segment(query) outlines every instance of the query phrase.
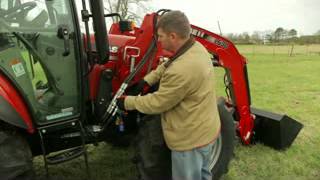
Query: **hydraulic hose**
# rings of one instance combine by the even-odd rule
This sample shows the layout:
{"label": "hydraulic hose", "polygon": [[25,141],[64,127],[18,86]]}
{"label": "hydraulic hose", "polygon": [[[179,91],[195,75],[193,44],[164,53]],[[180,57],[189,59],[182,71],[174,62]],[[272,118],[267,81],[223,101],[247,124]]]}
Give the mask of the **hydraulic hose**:
{"label": "hydraulic hose", "polygon": [[157,48],[157,40],[154,35],[151,42],[151,44],[147,50],[146,54],[144,56],[140,62],[139,62],[134,71],[131,72],[124,81],[114,96],[107,109],[101,119],[102,121],[102,125],[103,129],[108,126],[114,116],[118,110],[116,103],[117,99],[118,98],[123,95],[123,94],[128,86],[128,85],[135,76],[136,74],[140,72],[140,71],[146,63],[147,61],[153,53]]}

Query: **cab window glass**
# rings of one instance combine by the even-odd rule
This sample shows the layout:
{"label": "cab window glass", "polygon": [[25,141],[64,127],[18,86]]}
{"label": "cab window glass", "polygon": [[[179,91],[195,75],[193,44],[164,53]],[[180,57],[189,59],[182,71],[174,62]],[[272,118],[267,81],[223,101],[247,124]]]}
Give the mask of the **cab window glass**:
{"label": "cab window glass", "polygon": [[[73,17],[70,6],[70,0],[18,0],[14,1],[10,0],[0,0],[0,70],[6,72],[22,89],[22,94],[27,98],[31,105],[37,120],[44,123],[78,115],[79,111],[79,84],[77,68],[79,61],[76,60],[78,50],[75,45]],[[58,36],[63,29],[68,33],[64,36]]]}

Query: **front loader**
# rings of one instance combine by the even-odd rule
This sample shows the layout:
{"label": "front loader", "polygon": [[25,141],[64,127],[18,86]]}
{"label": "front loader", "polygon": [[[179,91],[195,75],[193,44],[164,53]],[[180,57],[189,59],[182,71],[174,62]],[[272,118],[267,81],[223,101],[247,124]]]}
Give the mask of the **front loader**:
{"label": "front loader", "polygon": [[[138,150],[135,158],[141,177],[145,179],[156,179],[162,176],[170,180],[170,169],[163,162],[170,164],[169,157],[170,151],[166,148],[161,132],[159,115],[147,115],[134,111],[125,113],[118,110],[116,103],[117,98],[125,94],[137,94],[137,83],[149,72],[157,67],[160,62],[168,60],[173,54],[162,49],[157,41],[156,30],[157,19],[169,10],[162,10],[146,15],[140,27],[133,26],[132,22],[121,19],[118,13],[104,14],[102,0],[77,1],[73,0],[15,0],[0,0],[0,152],[6,155],[0,157],[0,179],[33,178],[32,157],[42,155],[48,176],[50,166],[68,161],[83,155],[89,176],[89,166],[87,160],[86,144],[97,144],[103,140],[116,145],[126,146],[134,143]],[[199,42],[204,45],[212,56],[212,66],[225,68],[226,97],[219,99],[218,105],[222,126],[221,132],[213,150],[211,167],[214,175],[213,179],[218,179],[222,174],[227,172],[227,166],[232,156],[235,136],[239,136],[243,144],[247,145],[257,141],[280,150],[289,148],[303,125],[285,115],[280,115],[251,107],[249,84],[246,59],[239,53],[233,43],[218,35],[196,26],[192,25],[192,36]],[[118,16],[119,21],[112,24],[108,32],[106,26],[106,18]],[[158,87],[151,87],[146,93],[152,93]],[[92,22],[93,32],[90,27]]]}

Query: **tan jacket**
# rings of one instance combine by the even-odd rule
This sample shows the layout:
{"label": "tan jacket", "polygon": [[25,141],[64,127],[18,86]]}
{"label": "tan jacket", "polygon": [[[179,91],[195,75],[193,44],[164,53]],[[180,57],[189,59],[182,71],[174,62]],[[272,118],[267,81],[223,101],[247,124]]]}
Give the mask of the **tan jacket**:
{"label": "tan jacket", "polygon": [[188,150],[208,144],[216,138],[220,130],[220,121],[218,113],[217,106],[214,78],[214,69],[207,51],[200,43],[196,42],[189,50],[179,57],[167,68],[160,64],[157,69],[149,73],[144,79],[150,86],[160,81],[159,90],[153,93],[148,94],[144,96],[128,96],[125,100],[125,109],[132,110],[136,109],[141,112],[147,114],[161,114],[163,131],[166,142],[169,148],[173,150],[180,151]]}

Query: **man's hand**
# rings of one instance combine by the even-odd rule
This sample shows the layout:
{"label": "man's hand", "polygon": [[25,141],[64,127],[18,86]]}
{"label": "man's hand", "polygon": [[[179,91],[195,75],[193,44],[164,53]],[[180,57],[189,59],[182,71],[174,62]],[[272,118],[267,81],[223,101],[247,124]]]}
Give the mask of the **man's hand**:
{"label": "man's hand", "polygon": [[149,87],[148,83],[144,80],[142,80],[144,79],[140,80],[137,84],[133,86],[131,92],[130,90],[130,95],[132,95],[136,96],[142,93],[142,95],[145,91],[144,92],[145,88],[144,90],[145,86],[146,88],[150,88]]}
{"label": "man's hand", "polygon": [[124,103],[125,101],[126,96],[122,96],[118,98],[117,97],[117,102],[116,103],[119,109],[125,111],[126,110],[125,107]]}

